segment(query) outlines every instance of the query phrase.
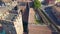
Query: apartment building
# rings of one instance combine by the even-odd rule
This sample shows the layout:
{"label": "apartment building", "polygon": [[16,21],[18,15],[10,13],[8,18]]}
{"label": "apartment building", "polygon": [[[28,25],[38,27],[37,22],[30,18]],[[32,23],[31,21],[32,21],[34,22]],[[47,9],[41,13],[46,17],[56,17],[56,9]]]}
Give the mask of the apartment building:
{"label": "apartment building", "polygon": [[[7,5],[5,7],[0,7],[0,22],[3,25],[3,27],[6,32],[6,34],[23,34],[23,24],[22,24],[22,15],[20,11],[20,8],[18,8],[17,6],[14,6],[14,7],[12,5],[10,6],[10,5],[9,6]],[[15,9],[15,7],[17,7],[18,9]],[[9,10],[10,8],[11,10]],[[14,3],[13,3],[14,4]],[[13,7],[13,8],[12,8]]]}

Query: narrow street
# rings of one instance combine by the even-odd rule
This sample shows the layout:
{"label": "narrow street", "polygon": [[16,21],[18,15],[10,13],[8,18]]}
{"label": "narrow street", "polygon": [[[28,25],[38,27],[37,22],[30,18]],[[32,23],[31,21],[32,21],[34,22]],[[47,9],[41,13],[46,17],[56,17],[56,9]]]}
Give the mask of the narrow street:
{"label": "narrow street", "polygon": [[28,20],[29,24],[35,24],[35,12],[33,8],[30,8],[29,13],[29,19]]}
{"label": "narrow street", "polygon": [[28,24],[29,26],[28,25],[29,30],[29,34],[52,34],[52,31],[46,26],[42,26],[38,25]]}
{"label": "narrow street", "polygon": [[[29,14],[29,18],[28,27],[28,34],[54,34],[55,32],[55,31],[48,27],[50,26],[46,25],[42,25],[38,24],[40,25],[36,24],[35,23],[35,17],[34,19],[35,15],[34,17],[35,13],[35,12],[33,8],[30,8]],[[56,34],[57,34],[58,33],[56,33]]]}

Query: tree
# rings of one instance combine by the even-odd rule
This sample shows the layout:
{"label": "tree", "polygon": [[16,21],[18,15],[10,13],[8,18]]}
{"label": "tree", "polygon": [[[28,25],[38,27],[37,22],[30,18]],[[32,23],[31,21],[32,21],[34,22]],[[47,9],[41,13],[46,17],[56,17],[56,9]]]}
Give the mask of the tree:
{"label": "tree", "polygon": [[34,0],[34,8],[36,9],[41,7],[41,2],[38,0]]}

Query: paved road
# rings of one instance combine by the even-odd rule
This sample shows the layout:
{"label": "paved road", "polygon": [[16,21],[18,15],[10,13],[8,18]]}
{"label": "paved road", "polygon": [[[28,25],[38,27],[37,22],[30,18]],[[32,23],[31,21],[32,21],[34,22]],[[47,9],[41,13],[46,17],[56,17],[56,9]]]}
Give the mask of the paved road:
{"label": "paved road", "polygon": [[28,24],[29,26],[28,25],[29,30],[29,34],[56,34],[58,33],[52,30],[51,29],[51,28],[46,27],[48,26],[42,26],[38,25]]}
{"label": "paved road", "polygon": [[36,23],[35,20],[35,12],[33,8],[30,8],[29,15],[29,23],[32,24]]}

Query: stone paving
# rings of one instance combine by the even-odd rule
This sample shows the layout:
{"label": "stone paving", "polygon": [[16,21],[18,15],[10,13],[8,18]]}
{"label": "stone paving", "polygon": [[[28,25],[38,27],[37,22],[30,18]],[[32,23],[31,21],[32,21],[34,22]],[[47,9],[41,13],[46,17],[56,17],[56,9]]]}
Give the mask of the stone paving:
{"label": "stone paving", "polygon": [[35,13],[33,8],[30,8],[29,15],[29,23],[35,23]]}
{"label": "stone paving", "polygon": [[46,26],[40,26],[29,24],[28,29],[29,27],[29,34],[52,34],[51,30]]}

